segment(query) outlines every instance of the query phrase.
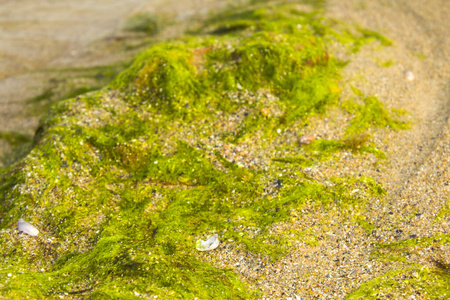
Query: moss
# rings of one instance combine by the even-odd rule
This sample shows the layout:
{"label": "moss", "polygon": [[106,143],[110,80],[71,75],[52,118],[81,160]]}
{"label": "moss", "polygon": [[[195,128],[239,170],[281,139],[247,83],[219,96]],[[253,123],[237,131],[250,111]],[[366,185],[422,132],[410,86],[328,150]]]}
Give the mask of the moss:
{"label": "moss", "polygon": [[[35,139],[36,146],[21,164],[1,176],[0,187],[1,248],[2,264],[2,295],[11,298],[29,295],[35,298],[83,296],[102,299],[158,296],[165,299],[186,298],[244,299],[258,297],[258,291],[253,291],[230,269],[214,267],[194,247],[198,239],[214,232],[225,243],[242,246],[242,250],[273,260],[283,257],[290,249],[290,237],[272,230],[276,223],[289,221],[293,212],[307,205],[319,208],[336,208],[348,220],[369,228],[361,217],[371,197],[382,197],[386,192],[373,178],[330,178],[324,183],[309,178],[294,165],[270,161],[270,148],[281,147],[276,137],[279,129],[288,129],[338,103],[341,64],[329,53],[328,45],[338,34],[323,24],[319,14],[299,12],[295,6],[283,4],[236,13],[232,22],[252,25],[210,35],[206,34],[224,26],[211,21],[201,35],[157,44],[138,56],[133,64],[104,89],[58,103],[51,108],[42,122]],[[368,152],[383,156],[369,141],[362,131],[373,126],[384,126],[373,113],[386,113],[378,103],[367,102],[365,106],[355,106],[356,119],[361,125],[356,134],[339,141],[318,140],[302,149],[306,158],[319,163],[338,151]],[[36,240],[16,233],[15,224],[21,217],[36,225],[44,233]],[[254,154],[259,151],[267,163],[250,166],[242,153],[232,158],[226,148],[241,147]],[[306,234],[297,236],[310,244],[315,240]],[[395,120],[381,116],[390,125]]]}

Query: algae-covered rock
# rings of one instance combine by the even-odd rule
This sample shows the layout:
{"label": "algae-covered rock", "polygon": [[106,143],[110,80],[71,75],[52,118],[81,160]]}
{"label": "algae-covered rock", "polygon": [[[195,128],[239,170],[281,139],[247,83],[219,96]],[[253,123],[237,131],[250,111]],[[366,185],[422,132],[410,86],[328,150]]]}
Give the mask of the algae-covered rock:
{"label": "algae-covered rock", "polygon": [[[370,177],[313,179],[304,172],[301,166],[311,166],[345,151],[383,155],[364,135],[342,135],[342,139],[330,140],[319,139],[301,147],[297,142],[311,116],[325,112],[330,107],[341,107],[356,116],[349,128],[360,134],[369,127],[403,126],[373,97],[365,99],[365,104],[340,104],[340,68],[345,64],[334,57],[332,47],[342,47],[350,52],[374,36],[341,34],[329,27],[316,14],[299,12],[294,4],[255,8],[224,16],[221,22],[210,22],[199,32],[181,39],[157,44],[138,56],[132,65],[103,90],[64,101],[53,107],[42,122],[33,151],[19,164],[2,176],[0,188],[1,243],[0,282],[1,295],[8,298],[89,297],[102,299],[158,296],[162,298],[236,299],[257,297],[258,292],[250,289],[231,269],[217,268],[196,250],[196,243],[204,234],[215,233],[228,244],[244,246],[244,250],[274,260],[289,252],[290,243],[287,237],[271,230],[272,225],[290,218],[291,211],[305,204],[327,207],[334,206],[349,212],[350,220],[364,211],[367,199],[384,195],[384,189]],[[15,225],[22,216],[46,232],[40,241],[19,236]],[[374,121],[371,106],[377,108],[377,117],[384,116],[383,122]]]}

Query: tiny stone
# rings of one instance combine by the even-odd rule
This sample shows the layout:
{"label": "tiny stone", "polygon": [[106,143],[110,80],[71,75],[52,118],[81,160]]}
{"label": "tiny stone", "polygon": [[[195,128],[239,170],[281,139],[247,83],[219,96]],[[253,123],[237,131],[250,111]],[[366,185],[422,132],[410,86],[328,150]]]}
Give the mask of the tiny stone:
{"label": "tiny stone", "polygon": [[302,135],[304,136],[300,137],[299,142],[301,144],[309,144],[315,140],[314,136],[310,135]]}
{"label": "tiny stone", "polygon": [[262,108],[261,110],[261,114],[264,116],[268,116],[270,114],[270,110],[267,108]]}
{"label": "tiny stone", "polygon": [[412,71],[408,70],[404,71],[404,74],[405,78],[409,81],[413,81],[414,79],[414,75]]}

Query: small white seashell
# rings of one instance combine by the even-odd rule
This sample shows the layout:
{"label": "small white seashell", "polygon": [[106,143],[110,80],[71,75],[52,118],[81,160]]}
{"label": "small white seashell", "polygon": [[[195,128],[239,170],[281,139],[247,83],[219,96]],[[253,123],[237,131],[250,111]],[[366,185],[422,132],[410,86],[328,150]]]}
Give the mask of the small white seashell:
{"label": "small white seashell", "polygon": [[38,228],[37,230],[34,226],[22,219],[19,219],[18,223],[18,227],[19,231],[20,231],[32,236],[37,236],[39,233]]}
{"label": "small white seashell", "polygon": [[208,240],[201,240],[197,241],[196,249],[200,251],[210,251],[215,249],[219,246],[219,242],[217,234],[216,234],[206,239]]}
{"label": "small white seashell", "polygon": [[412,71],[408,70],[404,71],[404,74],[405,78],[409,81],[413,81],[414,79],[414,75]]}

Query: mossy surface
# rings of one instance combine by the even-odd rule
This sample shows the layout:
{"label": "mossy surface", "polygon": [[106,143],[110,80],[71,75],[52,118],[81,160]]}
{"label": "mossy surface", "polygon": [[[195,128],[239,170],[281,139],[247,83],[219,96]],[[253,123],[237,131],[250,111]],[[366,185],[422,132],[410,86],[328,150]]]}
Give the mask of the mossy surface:
{"label": "mossy surface", "polygon": [[[312,179],[288,159],[272,159],[271,149],[281,147],[279,133],[339,103],[340,62],[328,51],[328,43],[337,43],[341,34],[324,25],[319,15],[296,10],[294,5],[282,5],[257,8],[229,15],[220,23],[210,22],[200,33],[178,40],[157,44],[138,56],[133,64],[104,89],[58,103],[49,110],[38,131],[35,148],[19,165],[3,174],[0,186],[1,249],[0,286],[2,296],[10,298],[89,297],[101,299],[140,298],[154,295],[164,299],[185,298],[247,299],[257,297],[259,292],[252,290],[230,269],[220,269],[204,260],[195,247],[197,240],[214,233],[218,234],[221,241],[244,246],[244,250],[276,260],[286,254],[291,246],[288,237],[270,230],[274,224],[288,220],[292,211],[306,204],[340,209],[349,219],[367,230],[371,226],[362,216],[369,199],[384,196],[385,190],[370,177],[334,177],[322,182]],[[395,127],[398,121],[387,115],[381,103],[369,97],[364,106],[354,106],[355,122],[349,129],[359,134],[336,141],[319,140],[305,147],[306,159],[319,163],[338,151],[369,152],[381,157],[382,153],[372,145],[368,146],[364,131],[374,127]],[[36,240],[16,231],[18,218],[23,218],[38,227],[42,233]],[[242,153],[230,153],[229,148],[248,149],[252,156],[260,155],[261,160],[248,161]],[[345,42],[357,44],[367,37],[363,36],[345,36]]]}

